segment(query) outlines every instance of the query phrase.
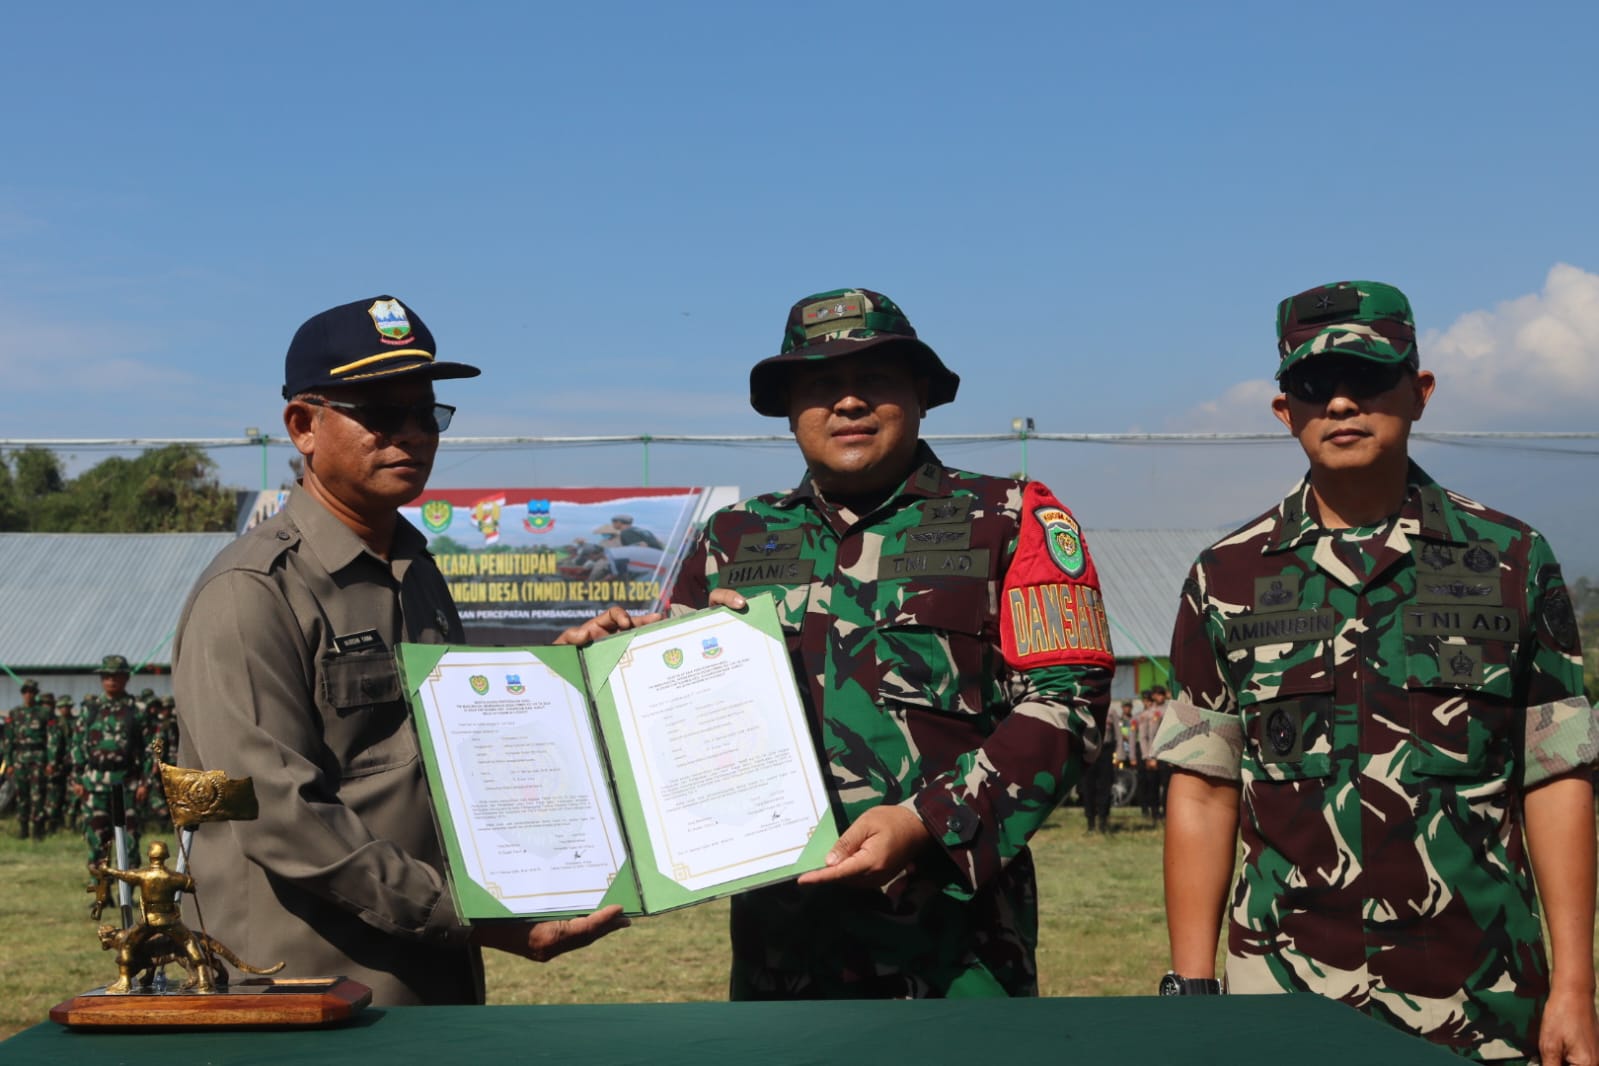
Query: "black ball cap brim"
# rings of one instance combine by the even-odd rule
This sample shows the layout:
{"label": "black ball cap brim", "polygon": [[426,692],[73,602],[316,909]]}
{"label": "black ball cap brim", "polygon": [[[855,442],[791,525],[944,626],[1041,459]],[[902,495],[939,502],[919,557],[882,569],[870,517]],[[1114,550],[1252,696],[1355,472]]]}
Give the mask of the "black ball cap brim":
{"label": "black ball cap brim", "polygon": [[326,387],[356,385],[405,378],[442,379],[476,377],[482,372],[474,365],[436,360],[436,345],[429,329],[415,311],[391,296],[383,295],[335,307],[310,318],[296,332],[285,359],[284,399]]}

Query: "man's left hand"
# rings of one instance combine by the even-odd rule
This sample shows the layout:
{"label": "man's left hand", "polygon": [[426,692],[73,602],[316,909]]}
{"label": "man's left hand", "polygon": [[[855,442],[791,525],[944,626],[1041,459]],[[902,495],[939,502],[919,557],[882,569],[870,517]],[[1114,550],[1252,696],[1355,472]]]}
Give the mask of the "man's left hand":
{"label": "man's left hand", "polygon": [[637,617],[632,616],[621,606],[614,605],[588,621],[567,629],[553,642],[558,645],[586,646],[604,637],[661,620],[664,616],[659,613],[644,614]]}
{"label": "man's left hand", "polygon": [[826,856],[826,868],[805,873],[798,878],[799,884],[812,884],[840,881],[867,888],[879,888],[893,880],[910,867],[917,856],[933,844],[933,838],[923,822],[914,812],[898,805],[884,805],[869,810],[850,826]]}
{"label": "man's left hand", "polygon": [[1599,1040],[1596,1036],[1596,1020],[1592,995],[1557,986],[1552,988],[1543,1013],[1538,1036],[1539,1059],[1546,1066],[1569,1064],[1576,1066],[1593,1066],[1599,1062]]}
{"label": "man's left hand", "polygon": [[149,789],[149,785],[138,785],[135,790],[135,800],[138,805],[143,805],[148,795]]}

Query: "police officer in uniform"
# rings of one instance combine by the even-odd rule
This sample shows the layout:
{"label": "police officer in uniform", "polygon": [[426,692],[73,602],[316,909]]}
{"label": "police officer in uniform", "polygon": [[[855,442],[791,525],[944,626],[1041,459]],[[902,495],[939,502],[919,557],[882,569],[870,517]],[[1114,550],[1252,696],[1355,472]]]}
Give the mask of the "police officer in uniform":
{"label": "police officer in uniform", "polygon": [[953,400],[959,382],[890,298],[866,289],[846,289],[807,296],[789,311],[781,352],[752,369],[751,401],[758,413],[787,419],[808,469],[794,489],[745,500],[712,516],[671,594],[673,612],[719,604],[737,607],[756,592],[774,595],[843,834],[823,868],[793,882],[741,894],[732,900],[732,996],[741,999],[1036,994],[1036,888],[1027,842],[1099,750],[1113,660],[1097,576],[1076,519],[1043,484],[982,476],[945,466],[919,436],[925,410]]}
{"label": "police officer in uniform", "polygon": [[1226,976],[1230,992],[1318,992],[1463,1054],[1489,1061],[1596,1062],[1593,964],[1595,829],[1589,773],[1599,751],[1599,722],[1583,693],[1580,646],[1570,597],[1549,544],[1527,524],[1440,486],[1409,458],[1409,433],[1434,392],[1434,375],[1420,368],[1410,302],[1392,285],[1355,280],[1320,286],[1284,300],[1278,310],[1280,393],[1272,408],[1309,458],[1309,476],[1286,498],[1200,555],[1185,585],[1173,636],[1172,661],[1177,690],[1157,740],[1157,756],[1173,768],[1166,840],[1166,893],[1173,968],[1162,991],[1214,991],[1213,960],[1240,833],[1244,867],[1232,892]]}

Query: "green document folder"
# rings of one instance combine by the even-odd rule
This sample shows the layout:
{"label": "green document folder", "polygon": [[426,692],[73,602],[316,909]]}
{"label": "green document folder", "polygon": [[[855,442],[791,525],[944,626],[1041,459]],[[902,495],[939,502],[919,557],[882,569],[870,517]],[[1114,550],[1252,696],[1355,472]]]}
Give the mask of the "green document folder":
{"label": "green document folder", "polygon": [[770,595],[752,598],[743,613],[715,607],[619,634],[582,649],[562,646],[503,648],[401,644],[396,652],[415,724],[458,913],[468,920],[570,916],[615,903],[632,915],[658,913],[788,879],[821,866],[839,834]]}

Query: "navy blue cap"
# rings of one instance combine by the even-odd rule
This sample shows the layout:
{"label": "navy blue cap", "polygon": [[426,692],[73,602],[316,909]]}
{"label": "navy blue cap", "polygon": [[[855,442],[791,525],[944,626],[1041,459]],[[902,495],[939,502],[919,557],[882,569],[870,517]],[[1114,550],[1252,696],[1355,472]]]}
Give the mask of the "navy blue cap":
{"label": "navy blue cap", "polygon": [[468,364],[437,361],[433,335],[415,312],[393,296],[381,295],[332,308],[310,318],[295,333],[285,359],[284,399],[319,388],[418,375],[430,379],[475,377],[481,370]]}

